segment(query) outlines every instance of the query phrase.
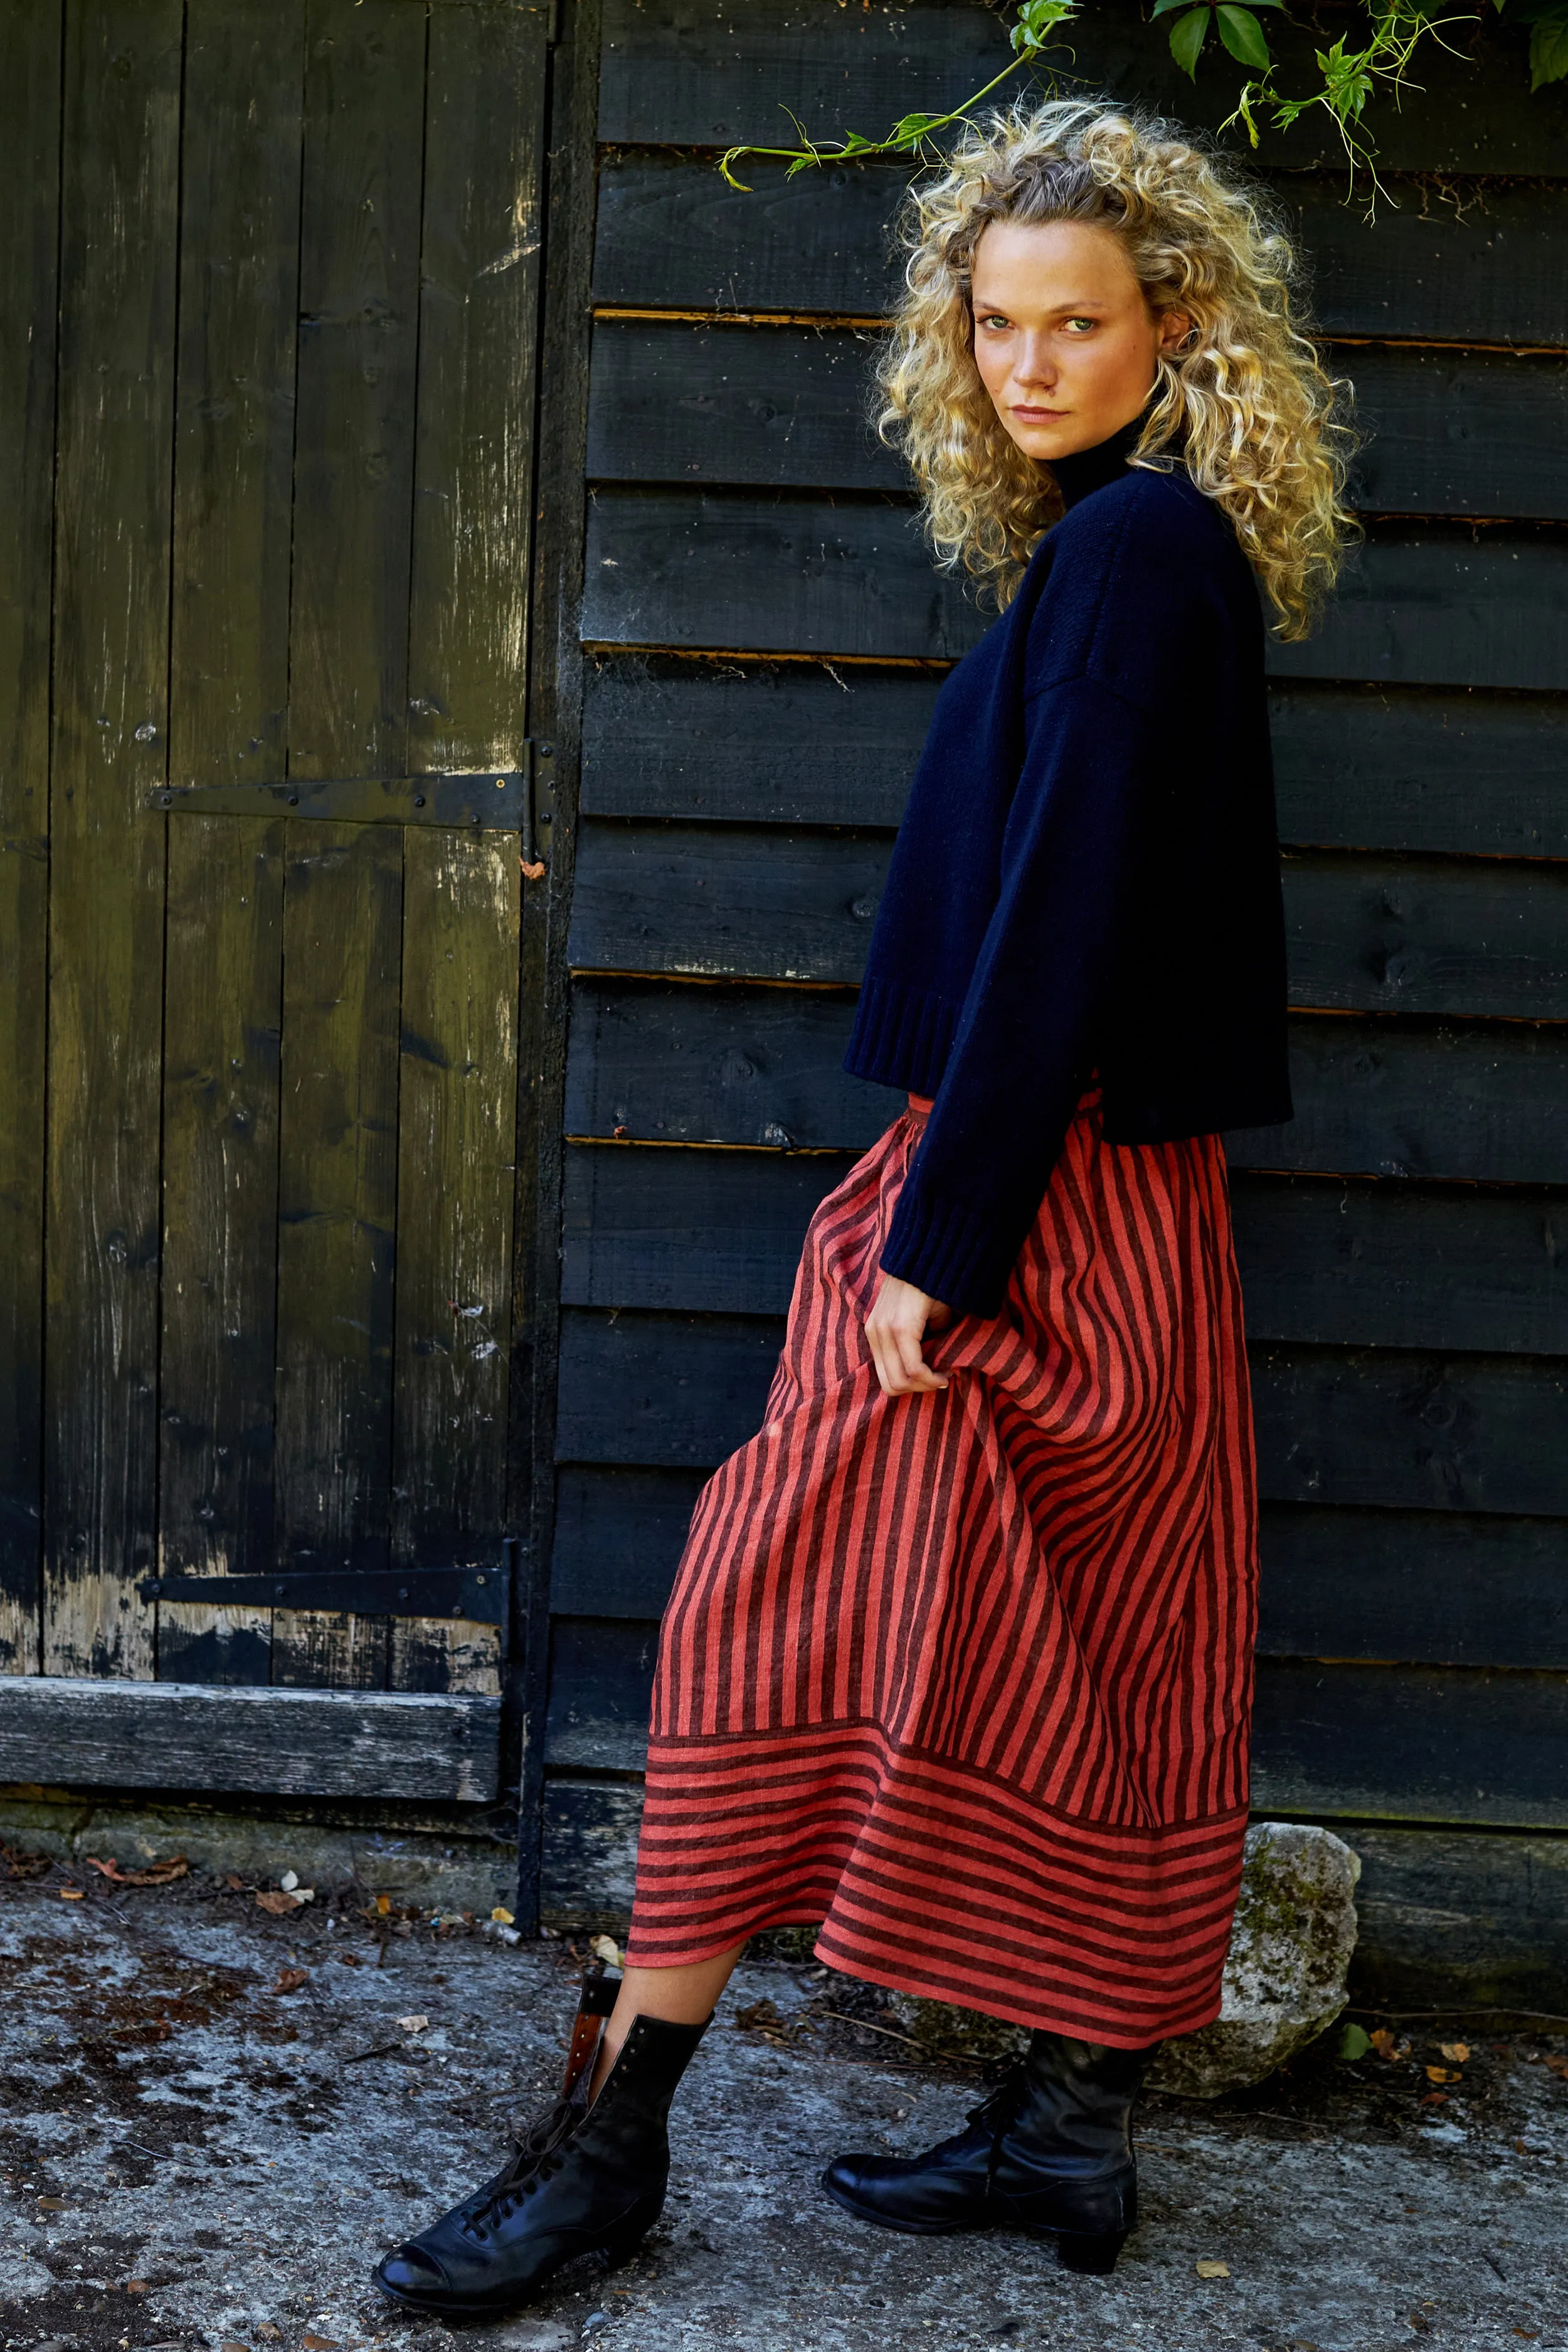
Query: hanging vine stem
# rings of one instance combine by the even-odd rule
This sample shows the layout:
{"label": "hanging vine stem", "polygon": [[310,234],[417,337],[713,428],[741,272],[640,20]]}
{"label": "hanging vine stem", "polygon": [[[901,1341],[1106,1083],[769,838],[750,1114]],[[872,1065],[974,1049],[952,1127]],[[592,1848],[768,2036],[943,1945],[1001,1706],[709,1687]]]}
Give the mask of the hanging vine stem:
{"label": "hanging vine stem", "polygon": [[[1419,87],[1409,71],[1418,50],[1427,39],[1454,56],[1461,53],[1443,35],[1453,27],[1476,26],[1483,19],[1487,0],[1472,11],[1438,16],[1442,0],[1369,0],[1370,38],[1353,47],[1344,35],[1314,55],[1322,84],[1304,96],[1291,97],[1276,86],[1274,62],[1257,9],[1284,6],[1278,0],[1155,0],[1151,18],[1173,15],[1168,43],[1177,64],[1194,79],[1211,26],[1230,56],[1253,69],[1222,130],[1243,126],[1253,147],[1259,145],[1259,115],[1275,130],[1286,131],[1320,107],[1332,118],[1354,183],[1357,172],[1368,173],[1376,196],[1375,143],[1363,122],[1368,101],[1380,89],[1397,100]],[[815,142],[791,113],[801,144],[795,147],[734,146],[725,152],[719,166],[731,186],[746,189],[732,166],[747,157],[787,163],[789,177],[804,170],[895,154],[918,154],[933,134],[961,122],[1014,76],[1040,59],[1081,12],[1082,0],[1020,0],[1009,38],[1015,55],[1002,71],[946,114],[906,114],[884,138],[872,140],[854,131],[832,144]],[[1531,89],[1568,78],[1568,0],[1489,0],[1494,11],[1530,26]]]}
{"label": "hanging vine stem", "polygon": [[998,74],[949,113],[935,115],[912,113],[902,118],[886,137],[873,142],[853,131],[837,143],[825,147],[811,140],[794,113],[789,114],[803,142],[797,149],[743,145],[731,147],[721,157],[720,169],[730,184],[744,192],[747,184],[736,177],[731,165],[742,157],[788,161],[788,178],[802,170],[888,154],[919,152],[928,136],[961,121],[1005,82],[1036,60],[1050,44],[1056,29],[1079,16],[1079,0],[1024,0],[1009,38],[1016,56]]}

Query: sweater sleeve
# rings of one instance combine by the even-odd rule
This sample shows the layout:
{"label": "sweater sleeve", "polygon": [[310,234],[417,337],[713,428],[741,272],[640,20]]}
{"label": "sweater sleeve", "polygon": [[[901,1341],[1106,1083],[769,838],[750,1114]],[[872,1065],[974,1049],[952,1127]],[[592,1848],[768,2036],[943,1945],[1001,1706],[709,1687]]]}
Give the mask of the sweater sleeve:
{"label": "sweater sleeve", "polygon": [[1096,1055],[1099,1023],[1114,970],[1144,791],[1159,755],[1150,708],[1082,671],[1053,679],[1026,698],[1022,765],[1003,842],[1000,895],[980,951],[924,1134],[899,1198],[880,1260],[882,1268],[964,1314],[999,1313],[1013,1265],[1032,1225]]}

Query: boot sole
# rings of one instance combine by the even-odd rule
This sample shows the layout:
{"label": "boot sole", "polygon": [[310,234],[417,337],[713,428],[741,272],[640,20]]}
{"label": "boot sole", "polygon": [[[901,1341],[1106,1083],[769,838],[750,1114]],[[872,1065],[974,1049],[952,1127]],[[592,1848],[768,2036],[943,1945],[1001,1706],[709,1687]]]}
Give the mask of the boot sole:
{"label": "boot sole", "polygon": [[505,2301],[466,2302],[405,2294],[382,2278],[379,2267],[372,2273],[372,2283],[385,2301],[397,2309],[458,2321],[496,2318],[522,2308],[548,2291],[574,2263],[602,2256],[612,2269],[634,2254],[654,2225],[651,2221],[599,2246],[586,2248],[563,2259],[511,2299]]}
{"label": "boot sole", "polygon": [[820,2184],[826,2195],[841,2209],[871,2224],[900,2233],[922,2237],[996,2231],[1025,2235],[1038,2241],[1054,2242],[1060,2265],[1078,2275],[1110,2276],[1129,2231],[1087,2232],[1051,2229],[1003,2217],[941,2223],[900,2221],[859,2204],[823,2176]]}

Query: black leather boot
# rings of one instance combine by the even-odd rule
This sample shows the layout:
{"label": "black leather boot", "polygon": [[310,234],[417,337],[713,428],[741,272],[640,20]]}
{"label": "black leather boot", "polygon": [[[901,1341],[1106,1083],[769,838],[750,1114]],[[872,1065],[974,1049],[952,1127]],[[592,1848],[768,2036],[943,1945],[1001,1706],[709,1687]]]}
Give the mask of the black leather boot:
{"label": "black leather boot", "polygon": [[706,2026],[684,2026],[638,2014],[593,2105],[587,2097],[605,2016],[613,2007],[619,1981],[590,1975],[584,1985],[561,2098],[522,2137],[510,2162],[495,2178],[416,2237],[388,2253],[373,2276],[385,2297],[405,2308],[454,2317],[500,2314],[529,2299],[574,2257],[597,2251],[624,2259],[658,2219],[665,2199],[669,2160],[667,2123],[671,2098]]}
{"label": "black leather boot", "polygon": [[1059,2260],[1071,2271],[1107,2274],[1136,2221],[1136,2166],[1131,2133],[1131,2108],[1157,2044],[1131,2052],[1036,2031],[1023,2063],[969,2118],[967,2129],[912,2159],[856,2153],[839,2158],[823,2176],[823,2186],[837,2202],[868,2221],[915,2235],[1002,2227],[1057,2236]]}

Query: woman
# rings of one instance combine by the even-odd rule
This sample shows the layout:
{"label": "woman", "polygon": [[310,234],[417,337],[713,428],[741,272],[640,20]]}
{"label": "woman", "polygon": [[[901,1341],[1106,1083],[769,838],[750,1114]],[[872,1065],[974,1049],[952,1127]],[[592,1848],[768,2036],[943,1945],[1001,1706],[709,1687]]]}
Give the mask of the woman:
{"label": "woman", "polygon": [[670,2098],[749,1934],[787,1922],[821,1922],[819,1957],[873,1982],[963,2003],[1032,2028],[1026,2059],[955,2138],[913,2159],[844,2155],[825,2174],[827,2193],[865,2220],[914,2233],[1009,2224],[1053,2233],[1069,2268],[1108,2272],[1136,2213],[1130,2109],[1154,2047],[1215,2017],[1246,1823],[1255,1569],[1253,1441],[1220,1129],[1288,1120],[1283,925],[1264,693],[1261,583],[1283,636],[1300,636],[1333,574],[1345,528],[1331,387],[1290,319],[1289,247],[1249,196],[1184,140],[1102,103],[1056,102],[973,132],[911,205],[906,289],[882,369],[882,428],[911,462],[938,557],[991,589],[1003,614],[942,687],[879,908],[847,1067],[909,1092],[909,1106],[813,1218],[763,1429],[704,1488],[662,1632],[635,1912],[624,1979],[587,1985],[563,2099],[498,2179],[383,2264],[377,2280],[397,2301],[455,2315],[518,2302],[578,2252],[631,2246],[661,2210]]}

